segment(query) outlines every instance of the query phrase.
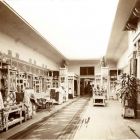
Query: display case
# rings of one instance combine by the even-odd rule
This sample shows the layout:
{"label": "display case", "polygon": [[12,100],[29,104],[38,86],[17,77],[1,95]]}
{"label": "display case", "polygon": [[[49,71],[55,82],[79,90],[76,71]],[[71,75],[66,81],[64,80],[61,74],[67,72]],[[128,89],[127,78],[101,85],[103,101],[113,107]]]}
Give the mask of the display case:
{"label": "display case", "polygon": [[47,78],[46,77],[42,77],[42,92],[46,93],[44,92],[46,92],[48,88],[47,87]]}
{"label": "display case", "polygon": [[25,72],[19,72],[18,70],[17,75],[17,86],[22,90],[24,90],[27,86],[28,88],[28,83],[27,79],[26,74]]}
{"label": "display case", "polygon": [[58,88],[60,85],[59,75],[59,71],[53,71],[52,74],[53,72],[52,79],[52,87],[54,88]]}
{"label": "display case", "polygon": [[47,85],[47,89],[52,88],[52,77],[48,76],[46,79]]}
{"label": "display case", "polygon": [[68,68],[66,67],[64,68],[60,68],[60,86],[64,88],[65,92],[65,97],[67,102],[68,98]]}
{"label": "display case", "polygon": [[34,75],[33,78],[33,88],[36,94],[37,93],[41,93],[42,91],[42,81],[41,77]]}
{"label": "display case", "polygon": [[96,74],[95,77],[95,86],[96,88],[98,84],[100,87],[101,83],[101,74]]}
{"label": "display case", "polygon": [[72,98],[78,96],[78,75],[75,74],[71,72],[71,74],[69,71],[68,76],[68,90],[69,98]]}
{"label": "display case", "polygon": [[109,85],[110,83],[109,92],[109,98],[113,99],[117,99],[117,94],[116,96],[117,92],[116,94],[116,88],[118,77],[118,70],[114,68],[115,69],[111,68],[109,71]]}
{"label": "display case", "polygon": [[109,99],[109,67],[101,67],[101,87],[104,91],[104,93],[106,98]]}
{"label": "display case", "polygon": [[33,74],[29,73],[26,73],[27,81],[28,85],[27,83],[28,87],[28,88],[32,89],[33,87]]}
{"label": "display case", "polygon": [[0,75],[1,81],[0,79],[1,83],[0,82],[1,89],[1,93],[3,98],[4,104],[4,106],[9,106],[9,105],[11,106],[15,104],[16,102],[16,98],[15,94],[17,85],[16,80],[16,72],[17,72],[16,70],[11,68],[9,64],[5,63],[1,63],[0,71],[1,77]]}

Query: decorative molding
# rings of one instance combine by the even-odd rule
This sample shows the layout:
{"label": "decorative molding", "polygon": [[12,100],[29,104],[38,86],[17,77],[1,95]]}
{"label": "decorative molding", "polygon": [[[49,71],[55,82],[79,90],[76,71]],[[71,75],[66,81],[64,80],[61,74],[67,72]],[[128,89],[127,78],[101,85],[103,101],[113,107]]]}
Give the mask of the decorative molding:
{"label": "decorative molding", "polygon": [[136,32],[138,22],[140,18],[140,1],[138,0],[137,1],[135,4],[134,8],[133,8],[129,17],[124,28],[125,31],[131,31],[135,30]]}

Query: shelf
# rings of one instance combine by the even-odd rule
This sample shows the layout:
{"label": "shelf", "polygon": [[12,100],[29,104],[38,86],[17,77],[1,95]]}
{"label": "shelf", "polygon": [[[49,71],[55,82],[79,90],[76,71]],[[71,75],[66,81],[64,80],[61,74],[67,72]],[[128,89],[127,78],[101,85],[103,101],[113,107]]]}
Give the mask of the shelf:
{"label": "shelf", "polygon": [[8,127],[15,124],[19,123],[20,122],[21,124],[24,119],[24,117],[22,117],[20,118],[14,119],[13,121],[9,121],[7,125]]}
{"label": "shelf", "polygon": [[5,114],[7,114],[19,111],[22,109],[20,108],[16,108],[18,109],[9,110],[11,111],[6,111]]}

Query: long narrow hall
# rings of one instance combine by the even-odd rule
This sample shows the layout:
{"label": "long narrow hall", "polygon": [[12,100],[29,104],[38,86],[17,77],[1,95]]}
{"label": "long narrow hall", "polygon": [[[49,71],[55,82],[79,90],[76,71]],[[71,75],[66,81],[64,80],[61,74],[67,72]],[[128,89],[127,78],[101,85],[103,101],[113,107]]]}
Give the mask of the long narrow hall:
{"label": "long narrow hall", "polygon": [[140,0],[37,0],[0,0],[0,139],[61,139],[82,140],[103,139],[111,140],[118,139],[140,139]]}
{"label": "long narrow hall", "polygon": [[128,124],[129,119],[124,120],[122,116],[121,115],[121,108],[122,110],[121,103],[117,100],[109,100],[106,105],[107,106],[93,106],[93,99],[88,97],[81,97],[74,102],[67,106],[62,109],[48,118],[36,123],[30,127],[19,133],[9,138],[10,139],[35,139],[33,138],[40,139],[72,139],[76,140],[83,139],[135,139],[139,138],[136,134],[132,132]]}

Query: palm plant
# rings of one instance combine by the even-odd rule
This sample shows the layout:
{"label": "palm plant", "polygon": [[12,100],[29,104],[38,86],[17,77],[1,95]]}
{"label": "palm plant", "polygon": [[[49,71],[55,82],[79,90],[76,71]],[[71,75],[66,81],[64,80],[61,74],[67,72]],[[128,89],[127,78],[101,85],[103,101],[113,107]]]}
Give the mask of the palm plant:
{"label": "palm plant", "polygon": [[121,80],[121,86],[119,91],[120,95],[120,97],[122,100],[123,106],[126,106],[130,108],[134,109],[135,114],[136,116],[136,112],[137,98],[137,80],[132,74],[131,76],[125,73],[123,75],[122,73]]}

